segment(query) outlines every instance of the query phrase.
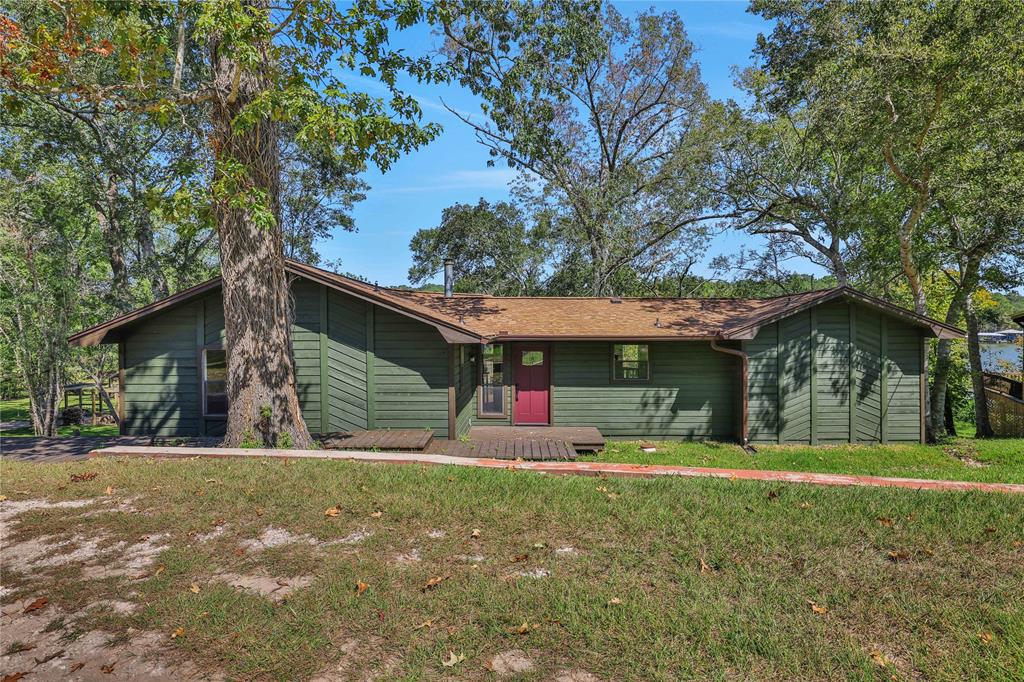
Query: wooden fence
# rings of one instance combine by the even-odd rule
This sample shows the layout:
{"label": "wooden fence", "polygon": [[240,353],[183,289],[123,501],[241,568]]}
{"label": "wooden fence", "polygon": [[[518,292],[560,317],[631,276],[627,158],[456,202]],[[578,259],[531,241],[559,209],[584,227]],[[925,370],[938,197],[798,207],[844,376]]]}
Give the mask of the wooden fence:
{"label": "wooden fence", "polygon": [[997,436],[1012,437],[1024,437],[1024,402],[1008,394],[989,388],[985,389],[990,421],[993,431]]}

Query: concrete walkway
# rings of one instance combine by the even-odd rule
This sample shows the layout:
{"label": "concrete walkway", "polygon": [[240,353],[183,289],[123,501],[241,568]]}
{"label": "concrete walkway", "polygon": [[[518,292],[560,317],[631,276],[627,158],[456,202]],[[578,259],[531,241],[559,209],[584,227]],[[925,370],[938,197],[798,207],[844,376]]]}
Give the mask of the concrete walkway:
{"label": "concrete walkway", "polygon": [[324,459],[399,464],[419,464],[465,466],[555,474],[650,478],[662,476],[702,477],[838,486],[888,487],[943,491],[976,491],[1024,494],[1024,484],[969,482],[803,472],[714,468],[594,462],[513,461],[483,458],[459,457],[434,454],[345,451],[254,449],[175,447],[143,447],[121,446],[92,451],[89,456],[185,458],[199,457],[232,458]]}
{"label": "concrete walkway", "polygon": [[0,435],[0,460],[51,463],[86,459],[91,451],[101,448],[115,446],[146,446],[153,440],[149,437],[121,436],[88,436],[46,437],[24,436],[12,437]]}

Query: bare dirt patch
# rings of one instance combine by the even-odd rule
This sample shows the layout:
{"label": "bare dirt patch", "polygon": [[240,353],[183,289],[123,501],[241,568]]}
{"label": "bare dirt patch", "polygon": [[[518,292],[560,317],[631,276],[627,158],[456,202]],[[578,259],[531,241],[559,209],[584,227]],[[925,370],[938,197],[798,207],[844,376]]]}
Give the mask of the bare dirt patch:
{"label": "bare dirt patch", "polygon": [[554,678],[554,682],[600,682],[599,678],[593,674],[583,670],[575,669],[560,671]]}
{"label": "bare dirt patch", "polygon": [[405,565],[417,563],[421,562],[421,557],[419,549],[413,548],[408,551],[396,554],[394,558],[394,562],[400,565]]}
{"label": "bare dirt patch", "polygon": [[534,664],[524,651],[518,649],[515,649],[500,653],[491,658],[488,665],[489,669],[500,676],[516,674],[529,671],[534,668]]}
{"label": "bare dirt patch", "polygon": [[[85,579],[98,579],[130,575],[134,577],[148,567],[167,546],[161,542],[166,536],[162,534],[142,537],[135,542],[117,541],[103,534],[92,536],[77,533],[70,535],[40,535],[3,547],[3,559],[5,569],[22,574],[29,575],[41,570],[73,565],[82,565]],[[102,500],[72,500],[60,502],[33,499],[0,503],[0,537],[9,537],[14,518],[28,511],[44,509],[69,509],[115,503]],[[99,509],[88,514],[127,511],[133,510],[130,500],[125,500],[108,509]]]}
{"label": "bare dirt patch", "polygon": [[952,458],[956,459],[968,467],[975,468],[985,468],[990,465],[978,460],[972,455],[977,455],[977,451],[968,446],[960,445],[951,445],[943,448],[943,451]]}
{"label": "bare dirt patch", "polygon": [[388,650],[385,642],[376,636],[362,639],[349,639],[341,643],[337,648],[338,660],[310,679],[310,682],[350,682],[354,680],[369,682],[394,678],[402,662],[398,655]]}
{"label": "bare dirt patch", "polygon": [[273,527],[267,527],[259,538],[244,540],[240,544],[247,549],[256,550],[262,550],[285,545],[294,544],[300,544],[317,545],[318,541],[308,534],[296,535],[284,529]]}
{"label": "bare dirt patch", "polygon": [[30,598],[5,606],[0,617],[0,649],[7,653],[0,657],[0,673],[6,676],[22,673],[30,680],[122,681],[145,680],[159,682],[181,680],[224,679],[203,673],[193,662],[182,659],[169,645],[169,635],[157,632],[146,632],[129,629],[126,637],[100,630],[78,631],[69,614],[48,603],[38,608],[30,609],[34,600]]}
{"label": "bare dirt patch", "polygon": [[213,576],[212,581],[224,582],[235,588],[253,592],[278,602],[282,601],[295,591],[309,586],[314,580],[314,576],[276,577],[261,575],[242,575],[231,573],[220,573]]}

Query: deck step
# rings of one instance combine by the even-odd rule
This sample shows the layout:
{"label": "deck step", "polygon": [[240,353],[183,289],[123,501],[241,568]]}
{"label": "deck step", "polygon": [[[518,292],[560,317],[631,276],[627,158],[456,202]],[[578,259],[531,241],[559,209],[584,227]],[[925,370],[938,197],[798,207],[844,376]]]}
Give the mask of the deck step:
{"label": "deck step", "polygon": [[370,450],[377,449],[385,451],[412,451],[423,452],[433,441],[434,435],[433,431],[418,429],[394,429],[348,432],[333,432],[318,435],[318,439],[323,445],[325,449],[342,450]]}

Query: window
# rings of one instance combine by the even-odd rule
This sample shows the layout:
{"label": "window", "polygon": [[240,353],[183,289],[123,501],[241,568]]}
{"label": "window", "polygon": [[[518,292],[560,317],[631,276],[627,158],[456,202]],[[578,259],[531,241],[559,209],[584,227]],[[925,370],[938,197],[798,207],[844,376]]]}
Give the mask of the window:
{"label": "window", "polygon": [[533,350],[531,351],[522,351],[522,366],[526,367],[531,366],[539,366],[544,364],[544,351]]}
{"label": "window", "polygon": [[613,344],[613,380],[620,381],[645,381],[650,379],[649,348],[647,344]]}
{"label": "window", "polygon": [[487,344],[482,347],[481,392],[479,410],[481,416],[505,416],[505,391],[504,387],[503,348],[502,344]]}
{"label": "window", "polygon": [[226,416],[228,408],[226,387],[227,373],[226,355],[225,350],[210,348],[203,351],[203,412],[205,416]]}

